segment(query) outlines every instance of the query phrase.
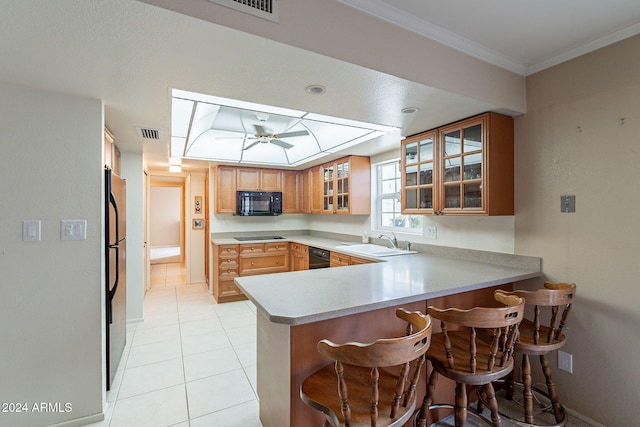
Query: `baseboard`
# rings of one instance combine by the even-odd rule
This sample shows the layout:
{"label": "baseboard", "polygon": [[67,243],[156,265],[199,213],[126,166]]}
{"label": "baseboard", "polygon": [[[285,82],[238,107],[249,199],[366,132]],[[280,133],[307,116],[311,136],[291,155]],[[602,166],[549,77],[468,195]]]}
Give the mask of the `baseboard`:
{"label": "baseboard", "polygon": [[608,427],[594,420],[593,420],[586,416],[569,408],[565,407],[564,408],[565,412],[566,412],[573,417],[578,419],[588,424],[589,426],[594,427]]}
{"label": "baseboard", "polygon": [[140,317],[141,318],[135,318],[127,319],[126,324],[127,322],[127,325],[133,324],[140,323],[144,322],[144,318]]}
{"label": "baseboard", "polygon": [[98,414],[96,414],[71,420],[56,424],[51,425],[50,427],[80,427],[99,422],[104,421],[105,417],[103,412]]}

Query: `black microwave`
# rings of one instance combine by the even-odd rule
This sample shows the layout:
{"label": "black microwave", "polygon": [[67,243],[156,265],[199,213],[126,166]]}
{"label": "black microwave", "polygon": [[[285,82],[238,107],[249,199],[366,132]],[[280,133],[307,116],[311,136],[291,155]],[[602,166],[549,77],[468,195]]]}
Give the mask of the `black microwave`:
{"label": "black microwave", "polygon": [[282,214],[282,192],[243,191],[236,191],[236,215],[245,216],[274,216]]}

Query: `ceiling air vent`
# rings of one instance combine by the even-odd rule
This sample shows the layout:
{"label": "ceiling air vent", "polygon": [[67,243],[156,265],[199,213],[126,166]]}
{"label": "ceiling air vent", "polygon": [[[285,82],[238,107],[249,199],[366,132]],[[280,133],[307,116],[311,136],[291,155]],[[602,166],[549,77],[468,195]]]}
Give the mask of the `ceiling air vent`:
{"label": "ceiling air vent", "polygon": [[275,22],[279,22],[278,0],[208,0],[214,3],[221,5],[262,18]]}
{"label": "ceiling air vent", "polygon": [[160,130],[158,129],[144,128],[140,127],[136,127],[137,132],[138,136],[144,139],[157,140],[161,139],[160,138]]}

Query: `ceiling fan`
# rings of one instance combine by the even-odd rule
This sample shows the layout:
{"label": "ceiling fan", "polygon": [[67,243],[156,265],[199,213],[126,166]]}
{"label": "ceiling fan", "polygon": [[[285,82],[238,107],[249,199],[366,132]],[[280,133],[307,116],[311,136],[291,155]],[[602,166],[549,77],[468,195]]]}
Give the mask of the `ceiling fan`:
{"label": "ceiling fan", "polygon": [[254,125],[256,132],[254,136],[248,138],[256,140],[242,150],[247,150],[261,143],[270,143],[285,149],[293,148],[291,147],[295,146],[280,139],[284,138],[303,136],[310,134],[306,130],[299,131],[287,132],[279,134],[274,134],[273,130],[262,125]]}

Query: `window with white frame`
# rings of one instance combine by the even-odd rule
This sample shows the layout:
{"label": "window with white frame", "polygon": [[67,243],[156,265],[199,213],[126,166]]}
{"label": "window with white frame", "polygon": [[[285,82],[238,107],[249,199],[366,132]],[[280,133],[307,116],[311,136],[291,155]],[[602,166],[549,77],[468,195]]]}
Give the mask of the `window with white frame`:
{"label": "window with white frame", "polygon": [[378,228],[383,229],[417,233],[422,233],[422,216],[418,215],[403,215],[401,212],[401,202],[400,198],[401,184],[400,166],[398,160],[377,165],[376,171],[377,181],[377,199],[376,204]]}

